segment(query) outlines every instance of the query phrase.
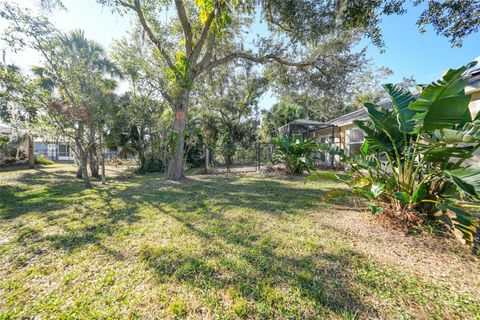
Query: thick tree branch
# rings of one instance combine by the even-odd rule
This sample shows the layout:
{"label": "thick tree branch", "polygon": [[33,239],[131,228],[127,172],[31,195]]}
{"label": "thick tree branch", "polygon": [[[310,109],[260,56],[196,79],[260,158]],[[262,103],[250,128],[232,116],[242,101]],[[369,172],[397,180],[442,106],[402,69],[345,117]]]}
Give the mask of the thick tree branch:
{"label": "thick tree branch", "polygon": [[200,73],[202,69],[203,69],[208,66],[208,65],[211,61],[213,53],[214,46],[215,44],[216,34],[214,33],[210,33],[207,43],[207,45],[205,53],[203,57],[199,63],[195,68],[195,72],[196,72]]}
{"label": "thick tree branch", "polygon": [[175,0],[175,3],[177,11],[178,16],[182,26],[183,31],[185,36],[185,40],[186,54],[189,55],[192,53],[192,36],[193,38],[191,26],[188,20],[183,0]]}
{"label": "thick tree branch", "polygon": [[269,61],[275,61],[283,65],[297,67],[306,67],[314,65],[316,61],[294,62],[286,60],[274,54],[268,54],[261,56],[255,56],[249,53],[245,52],[237,52],[228,55],[222,58],[212,61],[202,69],[199,73],[207,72],[216,67],[227,63],[233,60],[240,59],[248,60],[257,63],[265,63]]}
{"label": "thick tree branch", "polygon": [[170,58],[166,51],[161,42],[153,33],[147,22],[143,13],[141,5],[140,0],[134,0],[134,6],[121,0],[117,0],[119,4],[127,8],[131,9],[135,11],[138,17],[143,28],[147,34],[150,39],[154,44],[159,51],[169,67],[173,70],[177,72],[177,69]]}
{"label": "thick tree branch", "polygon": [[216,11],[215,7],[209,14],[202,29],[200,37],[190,57],[190,61],[194,64],[195,64],[201,52],[207,38],[210,33],[211,35],[210,28],[211,26],[215,17],[215,9]]}

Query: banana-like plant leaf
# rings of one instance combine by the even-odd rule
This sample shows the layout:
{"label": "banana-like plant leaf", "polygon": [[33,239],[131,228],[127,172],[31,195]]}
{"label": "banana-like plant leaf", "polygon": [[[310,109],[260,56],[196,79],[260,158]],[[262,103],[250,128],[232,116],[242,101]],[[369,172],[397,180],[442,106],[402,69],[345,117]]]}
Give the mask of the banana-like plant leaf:
{"label": "banana-like plant leaf", "polygon": [[381,132],[385,133],[389,139],[390,144],[398,145],[401,140],[403,139],[403,135],[399,129],[399,125],[395,114],[392,110],[388,110],[377,105],[369,103],[365,103],[364,106],[370,118],[374,124],[376,129]]}
{"label": "banana-like plant leaf", "polygon": [[461,208],[452,204],[448,203],[442,203],[437,206],[441,211],[445,212],[451,221],[451,227],[461,232],[463,239],[469,244],[473,243],[474,236],[479,226],[479,219],[476,217],[470,214]]}
{"label": "banana-like plant leaf", "polygon": [[396,113],[400,131],[403,133],[409,133],[413,132],[414,127],[415,123],[414,116],[416,115],[417,111],[408,108],[410,104],[415,101],[414,97],[409,91],[404,89],[401,85],[386,84],[383,86],[389,95],[392,103],[392,106]]}
{"label": "banana-like plant leaf", "polygon": [[370,152],[370,144],[368,140],[365,140],[362,145],[360,149],[360,152],[364,155],[368,155]]}
{"label": "banana-like plant leaf", "polygon": [[348,163],[357,165],[365,169],[376,169],[380,168],[381,164],[378,158],[374,155],[369,155],[357,154],[359,155],[354,155],[349,161],[345,161]]}
{"label": "banana-like plant leaf", "polygon": [[448,146],[440,145],[432,147],[434,144],[429,145],[425,145],[419,144],[420,147],[425,150],[423,151],[424,159],[423,157],[424,162],[431,162],[444,163],[448,161],[452,158],[459,158],[463,159],[471,156],[471,152],[474,150],[474,146],[451,146],[453,147]]}
{"label": "banana-like plant leaf", "polygon": [[374,201],[376,198],[374,194],[370,191],[362,188],[353,187],[354,191],[358,194],[370,200]]}
{"label": "banana-like plant leaf", "polygon": [[366,133],[365,141],[368,141],[369,151],[374,152],[391,152],[393,149],[392,143],[389,138],[384,132],[377,130],[373,123],[370,121],[363,121],[357,120],[353,122],[361,129]]}
{"label": "banana-like plant leaf", "polygon": [[381,182],[376,182],[372,184],[371,190],[370,190],[374,197],[377,198],[382,194],[384,190],[385,184]]}
{"label": "banana-like plant leaf", "polygon": [[371,184],[371,180],[364,176],[360,176],[356,178],[351,180],[349,184],[354,188],[364,188],[370,185]]}
{"label": "banana-like plant leaf", "polygon": [[401,205],[404,206],[410,203],[411,199],[411,198],[407,193],[403,192],[395,192],[394,195],[395,198],[400,201]]}
{"label": "banana-like plant leaf", "polygon": [[468,111],[468,105],[470,101],[470,96],[464,94],[464,88],[469,79],[463,77],[464,72],[474,66],[476,63],[472,63],[457,69],[449,69],[439,81],[432,83],[425,87],[416,101],[410,104],[409,109],[419,112],[415,115],[416,123],[416,132],[426,132],[437,129],[452,128],[457,124],[463,122]]}
{"label": "banana-like plant leaf", "polygon": [[318,144],[318,150],[331,154],[329,155],[337,156],[337,155],[341,157],[342,158],[346,157],[346,153],[344,150],[337,146],[333,144],[323,143]]}
{"label": "banana-like plant leaf", "polygon": [[464,125],[461,130],[451,129],[447,129],[435,130],[432,136],[433,140],[436,141],[442,142],[446,144],[461,143],[480,143],[480,123],[471,122]]}
{"label": "banana-like plant leaf", "polygon": [[451,181],[459,188],[468,194],[476,198],[480,198],[480,168],[476,167],[464,167],[446,171],[447,174]]}
{"label": "banana-like plant leaf", "polygon": [[423,183],[420,185],[419,185],[412,195],[411,198],[411,202],[414,203],[419,203],[426,198],[427,194],[427,190],[425,184]]}

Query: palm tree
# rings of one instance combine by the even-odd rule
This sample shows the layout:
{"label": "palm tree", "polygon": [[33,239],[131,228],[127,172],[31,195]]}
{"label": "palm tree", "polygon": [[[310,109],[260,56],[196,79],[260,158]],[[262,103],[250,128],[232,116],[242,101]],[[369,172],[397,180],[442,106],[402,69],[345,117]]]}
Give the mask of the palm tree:
{"label": "palm tree", "polygon": [[56,124],[62,128],[62,133],[74,140],[76,154],[79,161],[79,169],[77,176],[82,176],[86,189],[91,187],[87,169],[88,161],[90,155],[90,165],[93,176],[98,176],[98,167],[97,154],[98,149],[97,141],[101,133],[102,115],[100,108],[102,108],[105,95],[111,94],[116,87],[116,82],[112,79],[121,77],[120,71],[108,57],[102,46],[95,41],[87,39],[82,30],[75,30],[65,34],[59,34],[52,46],[51,59],[46,59],[48,63],[42,67],[36,67],[32,69],[38,80],[41,87],[51,95],[46,108],[55,118]]}

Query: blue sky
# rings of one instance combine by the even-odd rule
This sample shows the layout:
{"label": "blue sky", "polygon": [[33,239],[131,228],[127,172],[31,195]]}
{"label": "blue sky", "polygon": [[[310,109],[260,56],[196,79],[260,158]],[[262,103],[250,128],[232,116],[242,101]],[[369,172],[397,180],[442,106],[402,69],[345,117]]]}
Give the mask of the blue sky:
{"label": "blue sky", "polygon": [[385,17],[381,25],[386,45],[386,52],[380,53],[379,49],[371,44],[368,49],[368,54],[377,66],[386,66],[394,71],[394,75],[387,80],[393,82],[397,82],[401,81],[403,77],[413,75],[418,82],[423,83],[434,81],[442,74],[442,72],[450,67],[457,67],[467,63],[480,56],[480,34],[474,34],[465,39],[462,48],[452,48],[447,38],[441,36],[437,36],[433,30],[428,26],[426,34],[420,35],[416,22],[421,12],[421,7],[416,7],[410,9],[406,15]]}
{"label": "blue sky", "polygon": [[[461,48],[452,48],[448,40],[442,36],[437,36],[429,27],[426,34],[420,35],[416,22],[422,9],[418,7],[409,9],[407,15],[384,17],[381,25],[386,46],[386,51],[382,54],[379,49],[372,45],[368,46],[368,55],[377,67],[384,66],[390,68],[395,73],[385,81],[396,83],[401,81],[403,77],[414,76],[417,81],[421,83],[430,82],[438,78],[445,69],[462,65],[480,56],[480,34],[475,34],[468,37]],[[131,18],[111,13],[111,9],[102,7],[94,0],[63,0],[69,12],[58,12],[51,15],[51,21],[61,29],[66,31],[77,28],[84,29],[87,36],[101,43],[108,48],[111,44],[113,39],[122,37],[131,27]],[[24,52],[19,54],[7,53],[7,63],[13,62],[28,70],[33,65],[38,63],[38,56],[33,52]],[[269,109],[276,99],[267,93],[261,100],[260,105],[261,109]],[[34,0],[12,0],[16,2],[33,7]],[[257,24],[252,33],[265,33],[265,27]],[[6,24],[0,21],[0,31]],[[363,41],[361,45],[367,45],[368,41]],[[0,49],[5,47],[4,43],[0,45]]]}

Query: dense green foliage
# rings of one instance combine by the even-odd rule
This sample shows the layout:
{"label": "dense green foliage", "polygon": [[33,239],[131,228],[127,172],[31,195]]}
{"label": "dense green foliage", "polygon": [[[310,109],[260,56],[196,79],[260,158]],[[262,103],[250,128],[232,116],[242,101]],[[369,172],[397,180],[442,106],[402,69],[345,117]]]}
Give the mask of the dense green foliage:
{"label": "dense green foliage", "polygon": [[316,149],[317,145],[314,140],[305,140],[302,138],[297,137],[280,136],[272,139],[272,142],[276,145],[277,149],[275,151],[274,155],[276,159],[282,162],[285,166],[287,174],[296,175],[302,174],[305,170],[310,171],[313,165],[312,151]]}
{"label": "dense green foliage", "polygon": [[53,26],[45,16],[34,16],[31,11],[4,2],[0,11],[0,16],[10,23],[3,34],[3,39],[15,50],[27,48],[35,51],[41,56],[41,64],[31,69],[34,75],[31,80],[35,85],[36,90],[27,96],[35,102],[41,111],[44,128],[49,128],[52,135],[61,135],[63,140],[68,140],[74,148],[79,166],[78,176],[83,178],[85,187],[89,189],[91,185],[88,172],[89,165],[92,176],[99,176],[99,160],[103,158],[102,145],[105,128],[106,118],[109,113],[106,109],[113,103],[113,92],[116,87],[116,82],[112,79],[120,76],[118,68],[109,58],[104,48],[96,42],[86,38],[83,31],[77,30],[66,33],[61,32]]}
{"label": "dense green foliage", "polygon": [[[386,109],[370,103],[364,104],[370,120],[355,122],[367,134],[359,154],[350,157],[342,150],[335,146],[321,145],[323,150],[340,156],[344,162],[350,164],[355,174],[355,181],[351,183],[355,190],[373,201],[389,205],[396,211],[407,213],[413,211],[432,219],[441,219],[453,232],[461,234],[467,243],[472,243],[474,234],[479,226],[480,168],[464,166],[464,162],[472,157],[473,153],[480,148],[480,117],[472,119],[469,109],[470,96],[465,94],[464,89],[469,79],[463,74],[476,63],[472,63],[461,68],[448,70],[441,79],[423,87],[417,98],[400,86],[385,85],[385,89],[390,97],[392,108]],[[373,206],[375,212],[381,211],[379,207]]]}

